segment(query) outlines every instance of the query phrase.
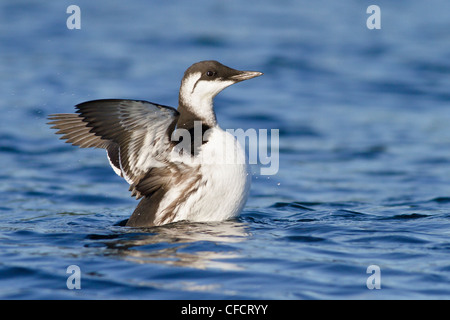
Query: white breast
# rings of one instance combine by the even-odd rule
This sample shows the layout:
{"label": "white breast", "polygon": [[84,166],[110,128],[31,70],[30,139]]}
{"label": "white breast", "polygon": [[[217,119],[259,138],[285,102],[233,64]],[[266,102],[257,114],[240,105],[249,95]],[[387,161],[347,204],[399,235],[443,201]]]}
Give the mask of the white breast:
{"label": "white breast", "polygon": [[[238,215],[243,208],[248,197],[251,181],[251,176],[250,169],[246,161],[245,152],[235,137],[218,127],[215,127],[207,131],[206,135],[208,142],[203,144],[195,162],[200,166],[201,179],[197,184],[196,189],[177,209],[176,216],[173,221],[187,220],[194,221],[219,221],[229,219]],[[177,197],[183,196],[176,190],[171,190],[166,195],[166,199],[161,202],[160,209],[164,210],[165,203],[169,204]]]}

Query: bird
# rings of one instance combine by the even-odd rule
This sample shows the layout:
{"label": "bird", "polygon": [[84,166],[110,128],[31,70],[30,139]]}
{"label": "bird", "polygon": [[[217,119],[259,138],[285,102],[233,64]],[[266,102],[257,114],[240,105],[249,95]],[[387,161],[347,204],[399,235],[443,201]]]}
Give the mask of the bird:
{"label": "bird", "polygon": [[75,106],[76,112],[50,114],[48,123],[65,142],[81,148],[102,148],[106,150],[108,160],[115,173],[127,181],[132,196],[140,201],[134,211],[124,225],[128,227],[148,227],[159,226],[180,221],[203,222],[222,221],[232,219],[240,214],[248,198],[251,181],[251,172],[247,162],[244,148],[231,133],[224,130],[219,126],[213,104],[216,95],[233,84],[260,76],[263,72],[253,71],[241,71],[226,66],[215,60],[205,60],[193,64],[185,72],[179,89],[177,109],[167,106],[143,100],[123,99],[102,99],[83,102]]}

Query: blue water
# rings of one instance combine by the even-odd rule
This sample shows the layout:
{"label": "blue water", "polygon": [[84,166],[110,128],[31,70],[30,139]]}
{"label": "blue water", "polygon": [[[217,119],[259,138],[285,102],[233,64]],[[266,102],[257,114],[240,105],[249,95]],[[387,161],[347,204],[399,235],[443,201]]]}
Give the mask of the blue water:
{"label": "blue water", "polygon": [[[46,1],[2,0],[0,8],[0,299],[450,299],[450,35],[449,2],[445,0],[419,1],[265,1],[170,1],[154,3],[147,1]],[[179,223],[147,229],[130,229],[117,224],[130,216],[137,203],[128,193],[128,185],[111,171],[103,150],[78,149],[63,143],[45,123],[49,113],[72,112],[74,104],[99,98],[134,98],[175,106],[181,75],[191,63],[211,58],[235,68],[263,71],[265,76],[228,88],[215,99],[217,116],[222,128],[280,129],[280,161],[277,175],[263,176],[255,165],[251,196],[240,218],[220,223]],[[381,30],[368,30],[366,8],[373,3],[381,7]],[[73,3],[81,8],[81,30],[68,30],[66,8]],[[81,271],[81,289],[67,289],[69,265],[78,265]],[[381,289],[369,290],[366,284],[369,265],[379,266]]]}

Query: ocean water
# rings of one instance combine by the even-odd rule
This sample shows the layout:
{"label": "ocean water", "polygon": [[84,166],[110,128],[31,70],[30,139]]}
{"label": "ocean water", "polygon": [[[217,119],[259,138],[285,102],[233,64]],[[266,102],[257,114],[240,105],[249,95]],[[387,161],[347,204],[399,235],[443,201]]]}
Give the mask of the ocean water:
{"label": "ocean water", "polygon": [[[46,1],[4,0],[0,2],[0,270],[0,299],[450,299],[450,35],[449,2],[444,0],[418,1],[376,1],[381,10],[381,30],[368,30],[366,9],[372,1],[288,1],[170,1],[154,3],[147,1]],[[279,165],[276,175],[260,175],[261,165],[253,165],[251,197],[241,215],[233,220],[214,223],[181,222],[154,228],[136,229],[120,226],[138,204],[128,193],[128,185],[111,171],[103,150],[79,149],[63,143],[46,124],[48,113],[74,112],[73,105],[88,100],[104,98],[142,99],[176,107],[179,84],[185,69],[196,61],[214,59],[234,68],[263,71],[265,76],[227,88],[215,100],[218,119],[223,129],[279,129]],[[81,9],[81,29],[68,29],[66,8],[73,3]],[[72,265],[80,267],[80,289],[69,289],[67,268]],[[369,289],[372,280],[381,288]],[[368,266],[379,267],[373,275]]]}

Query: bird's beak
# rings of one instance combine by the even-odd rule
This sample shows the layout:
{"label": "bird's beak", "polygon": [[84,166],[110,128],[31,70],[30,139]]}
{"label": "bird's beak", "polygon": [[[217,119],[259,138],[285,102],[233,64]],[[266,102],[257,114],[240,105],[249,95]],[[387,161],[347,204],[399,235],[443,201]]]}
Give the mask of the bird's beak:
{"label": "bird's beak", "polygon": [[246,80],[257,77],[263,75],[263,73],[262,72],[252,71],[238,71],[238,73],[229,77],[229,79],[237,82]]}

